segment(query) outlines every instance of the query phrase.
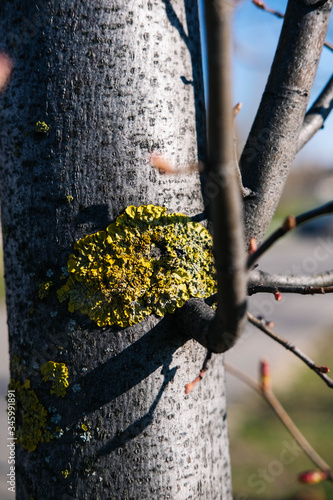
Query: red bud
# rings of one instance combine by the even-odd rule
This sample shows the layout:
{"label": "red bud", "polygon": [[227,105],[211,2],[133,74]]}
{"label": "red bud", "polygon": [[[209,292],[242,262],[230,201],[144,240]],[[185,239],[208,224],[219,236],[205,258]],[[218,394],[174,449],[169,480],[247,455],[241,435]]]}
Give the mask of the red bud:
{"label": "red bud", "polygon": [[258,7],[262,9],[265,9],[266,7],[265,3],[260,0],[252,0],[253,3]]}
{"label": "red bud", "polygon": [[285,231],[289,231],[295,228],[296,226],[296,220],[295,216],[291,215],[286,218],[283,223],[283,228]]}
{"label": "red bud", "polygon": [[253,237],[250,238],[249,249],[249,255],[251,255],[255,252],[256,252],[258,248],[257,245],[256,239]]}
{"label": "red bud", "polygon": [[240,111],[242,107],[242,103],[240,102],[238,103],[233,107],[233,112],[235,118],[239,112]]}
{"label": "red bud", "polygon": [[263,391],[269,390],[271,387],[271,376],[269,363],[265,360],[260,361],[260,377],[261,387]]}
{"label": "red bud", "polygon": [[276,291],[274,295],[275,296],[275,300],[278,301],[280,301],[282,298],[282,296],[280,292],[278,291]]}
{"label": "red bud", "polygon": [[315,470],[313,471],[309,471],[301,473],[298,477],[298,480],[303,483],[310,484],[316,484],[326,479],[327,479],[328,475],[327,473],[319,470]]}

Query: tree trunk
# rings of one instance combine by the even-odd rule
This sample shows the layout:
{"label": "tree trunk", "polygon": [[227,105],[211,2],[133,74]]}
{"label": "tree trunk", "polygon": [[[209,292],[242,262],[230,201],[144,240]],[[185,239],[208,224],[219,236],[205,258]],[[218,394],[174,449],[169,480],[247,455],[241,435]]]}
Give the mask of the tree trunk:
{"label": "tree trunk", "polygon": [[[197,5],[192,0],[137,0],[133,2],[97,0],[71,0],[29,1],[7,0],[0,13],[1,45],[15,60],[12,81],[3,98],[1,114],[1,190],[7,307],[10,344],[12,387],[16,390],[17,408],[16,423],[22,442],[16,446],[16,498],[40,500],[57,498],[98,499],[230,499],[231,495],[223,364],[221,355],[214,357],[212,368],[196,391],[185,397],[184,386],[198,374],[205,355],[204,349],[190,338],[189,330],[179,333],[173,317],[168,315],[161,319],[151,316],[128,328],[99,327],[85,315],[69,312],[65,303],[59,303],[55,291],[65,282],[60,279],[75,242],[86,235],[105,229],[128,205],[154,204],[192,216],[202,216],[203,206],[198,176],[163,177],[149,167],[149,152],[157,148],[181,165],[205,157],[205,121]],[[65,364],[69,374],[69,387],[59,391],[42,379],[41,367],[50,361]],[[67,378],[64,365],[53,365],[62,370],[61,382]]]}

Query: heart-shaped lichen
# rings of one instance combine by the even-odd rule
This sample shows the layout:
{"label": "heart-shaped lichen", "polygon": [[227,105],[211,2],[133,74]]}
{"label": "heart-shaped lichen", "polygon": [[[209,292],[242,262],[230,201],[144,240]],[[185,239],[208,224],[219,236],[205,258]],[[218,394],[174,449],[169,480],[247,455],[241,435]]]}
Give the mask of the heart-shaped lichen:
{"label": "heart-shaped lichen", "polygon": [[191,297],[207,297],[216,291],[215,276],[212,249],[212,239],[207,229],[180,213],[167,214],[165,207],[149,205],[139,207],[129,206],[107,229],[85,237],[78,241],[74,247],[75,252],[70,256],[67,264],[69,277],[65,285],[58,290],[59,301],[69,300],[68,310],[72,312],[78,310],[96,322],[99,327],[114,324],[124,327],[140,322],[143,318],[151,314],[162,316],[167,312],[172,313]]}

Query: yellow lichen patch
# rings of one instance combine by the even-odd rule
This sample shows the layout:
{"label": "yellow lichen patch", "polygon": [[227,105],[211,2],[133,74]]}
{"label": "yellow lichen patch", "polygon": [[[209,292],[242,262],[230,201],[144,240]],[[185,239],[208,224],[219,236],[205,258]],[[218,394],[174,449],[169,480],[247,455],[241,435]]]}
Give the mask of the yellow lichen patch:
{"label": "yellow lichen patch", "polygon": [[35,125],[35,132],[40,133],[47,133],[50,129],[49,125],[45,124],[47,123],[43,121],[37,121]]}
{"label": "yellow lichen patch", "polygon": [[216,291],[215,274],[212,251],[212,238],[205,228],[181,213],[167,214],[165,207],[149,205],[137,207],[131,205],[106,230],[84,237],[74,245],[74,253],[70,255],[67,266],[69,277],[65,285],[58,290],[59,301],[69,300],[68,309],[72,312],[78,310],[96,322],[99,327],[114,324],[124,327],[137,323],[152,313],[162,317],[167,312],[172,313],[191,297],[207,297]]}
{"label": "yellow lichen patch", "polygon": [[52,288],[53,282],[51,281],[46,281],[48,282],[43,282],[40,284],[39,285],[38,290],[38,294],[40,299],[43,299],[49,294],[50,290],[51,286]]}
{"label": "yellow lichen patch", "polygon": [[59,396],[64,397],[66,394],[66,390],[69,385],[68,380],[68,369],[64,363],[58,363],[51,361],[49,361],[41,365],[41,372],[44,383],[50,381],[52,382],[50,393]]}
{"label": "yellow lichen patch", "polygon": [[61,470],[61,474],[64,479],[66,479],[68,477],[69,473],[70,472],[66,469],[62,471]]}
{"label": "yellow lichen patch", "polygon": [[17,442],[21,444],[23,448],[29,451],[33,451],[36,449],[37,445],[43,442],[49,442],[53,437],[51,433],[46,429],[47,417],[47,411],[40,402],[35,392],[30,387],[30,381],[26,379],[22,385],[18,380],[12,379],[9,385],[9,390],[14,390],[15,392],[16,404],[16,434]]}

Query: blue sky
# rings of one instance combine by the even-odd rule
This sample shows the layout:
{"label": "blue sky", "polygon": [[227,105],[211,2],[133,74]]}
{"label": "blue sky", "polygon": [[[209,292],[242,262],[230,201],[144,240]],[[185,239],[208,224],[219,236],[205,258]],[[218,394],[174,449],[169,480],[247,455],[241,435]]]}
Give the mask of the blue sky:
{"label": "blue sky", "polygon": [[[274,16],[255,7],[250,0],[243,0],[235,9],[233,24],[233,89],[234,103],[241,101],[244,105],[237,119],[240,144],[244,144],[257,110],[270,68],[278,41],[283,21]],[[314,163],[318,165],[333,168],[333,112],[327,119],[324,129],[318,132],[297,156],[295,163],[309,164]],[[331,76],[333,67],[333,53],[324,48],[310,99],[310,105],[316,98]],[[266,0],[266,5],[281,12],[285,11],[287,0]],[[331,20],[327,36],[327,40],[333,43],[333,21]]]}

